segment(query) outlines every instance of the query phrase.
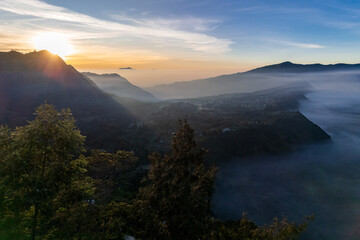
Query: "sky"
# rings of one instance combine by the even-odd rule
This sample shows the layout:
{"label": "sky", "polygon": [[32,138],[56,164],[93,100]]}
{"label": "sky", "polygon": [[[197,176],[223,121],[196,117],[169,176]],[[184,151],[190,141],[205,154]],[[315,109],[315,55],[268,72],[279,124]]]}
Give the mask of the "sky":
{"label": "sky", "polygon": [[[312,0],[299,0],[286,1],[258,0],[121,0],[0,0],[0,51],[8,51],[14,49],[25,52],[44,49],[53,50],[63,57],[65,61],[80,71],[88,71],[100,73],[117,72],[138,86],[146,87],[154,85],[202,78],[245,71],[260,66],[287,61],[298,63],[358,63],[360,48],[360,1]],[[120,69],[131,66],[132,70]]]}

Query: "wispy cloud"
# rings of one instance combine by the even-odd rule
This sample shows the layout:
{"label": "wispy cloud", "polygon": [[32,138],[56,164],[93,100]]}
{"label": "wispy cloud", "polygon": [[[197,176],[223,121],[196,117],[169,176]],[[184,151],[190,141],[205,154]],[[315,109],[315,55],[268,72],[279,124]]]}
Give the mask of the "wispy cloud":
{"label": "wispy cloud", "polygon": [[159,19],[151,22],[124,23],[99,19],[61,7],[52,5],[38,0],[0,0],[0,10],[11,12],[20,15],[71,23],[94,30],[102,32],[107,32],[109,31],[120,36],[127,36],[150,39],[153,40],[159,40],[163,43],[165,40],[167,45],[171,45],[188,48],[209,53],[222,53],[230,50],[230,46],[233,42],[227,39],[222,39],[199,32],[207,30],[208,22],[204,21],[205,22],[198,21],[195,28],[191,31],[180,30],[175,27],[178,22],[174,21],[166,25],[164,20]]}
{"label": "wispy cloud", "polygon": [[205,32],[213,30],[217,28],[217,24],[221,22],[214,19],[207,19],[189,16],[185,16],[180,18],[179,17],[165,18],[132,18],[125,15],[111,14],[111,18],[118,21],[127,21],[131,23],[134,23],[141,26],[147,26],[153,28],[158,28],[156,29],[163,28],[181,30],[189,30],[199,32]]}
{"label": "wispy cloud", "polygon": [[358,22],[342,21],[324,21],[323,24],[327,26],[332,27],[339,29],[347,30],[348,29],[352,29],[359,26],[360,24]]}
{"label": "wispy cloud", "polygon": [[250,7],[246,7],[234,9],[235,12],[248,13],[252,13],[256,14],[263,13],[282,14],[297,14],[308,13],[317,11],[316,9],[306,8],[298,8],[284,7],[264,6],[252,6]]}
{"label": "wispy cloud", "polygon": [[308,43],[292,42],[292,41],[274,40],[269,40],[269,42],[271,42],[275,43],[289,46],[294,47],[300,48],[315,49],[319,49],[324,48],[326,47],[318,44]]}

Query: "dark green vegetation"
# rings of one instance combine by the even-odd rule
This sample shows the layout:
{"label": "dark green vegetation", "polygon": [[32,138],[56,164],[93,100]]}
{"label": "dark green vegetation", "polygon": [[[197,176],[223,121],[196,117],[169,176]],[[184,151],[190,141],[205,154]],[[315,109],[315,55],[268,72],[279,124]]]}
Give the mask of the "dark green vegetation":
{"label": "dark green vegetation", "polygon": [[11,130],[5,127],[1,128],[0,188],[1,192],[1,222],[0,239],[77,239],[96,234],[96,239],[110,239],[111,234],[116,234],[122,223],[117,218],[117,214],[125,214],[126,204],[112,202],[117,199],[110,195],[118,193],[117,188],[121,181],[122,172],[131,168],[133,163],[136,159],[132,153],[120,151],[114,154],[98,151],[91,152],[89,156],[85,157],[84,141],[85,137],[81,135],[79,130],[75,127],[73,118],[69,110],[57,112],[53,106],[46,104],[39,107],[35,113],[36,118],[27,125]]}
{"label": "dark green vegetation", "polygon": [[[134,206],[139,210],[139,220],[143,228],[139,235],[144,239],[200,239],[212,230],[210,226],[211,220],[209,213],[210,209],[210,202],[214,179],[216,171],[214,167],[206,169],[204,163],[204,150],[197,148],[194,138],[194,132],[186,122],[179,122],[179,129],[173,137],[171,148],[171,153],[163,157],[159,154],[153,154],[150,159],[152,164],[148,174],[147,181],[148,185],[140,189],[139,199]],[[152,218],[152,222],[147,220]]]}
{"label": "dark green vegetation", "polygon": [[187,122],[180,122],[178,130],[173,137],[170,153],[162,157],[159,153],[151,155],[152,165],[136,197],[125,193],[130,187],[125,187],[134,172],[133,168],[136,158],[132,152],[120,151],[113,153],[96,150],[85,152],[84,147],[85,137],[81,135],[69,110],[56,111],[54,106],[45,103],[36,110],[35,119],[24,126],[12,130],[6,127],[0,128],[0,239],[121,239],[126,235],[132,235],[139,239],[294,239],[306,228],[307,222],[297,225],[284,220],[276,220],[268,226],[258,226],[245,216],[238,221],[226,222],[212,218],[209,207],[216,168],[206,168],[204,164],[204,151],[197,146],[194,140],[194,133]]}

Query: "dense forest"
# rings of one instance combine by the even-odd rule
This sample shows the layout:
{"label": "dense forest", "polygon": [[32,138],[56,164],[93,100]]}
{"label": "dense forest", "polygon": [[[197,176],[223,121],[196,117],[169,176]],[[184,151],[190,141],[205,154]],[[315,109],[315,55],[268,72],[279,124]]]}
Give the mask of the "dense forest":
{"label": "dense forest", "polygon": [[111,153],[100,149],[85,150],[84,144],[85,138],[80,132],[69,109],[63,109],[59,113],[53,105],[46,103],[37,108],[34,119],[26,125],[12,129],[2,125],[0,132],[0,239],[131,239],[296,239],[303,231],[312,217],[307,217],[301,222],[293,223],[284,218],[280,219],[276,218],[269,225],[259,226],[244,214],[242,218],[235,221],[223,221],[214,217],[210,210],[210,205],[216,171],[216,167],[205,164],[204,156],[209,153],[196,144],[194,131],[186,120],[178,121],[178,126],[172,137],[170,150],[167,154],[151,153],[148,158],[151,163],[149,169],[140,168],[136,163],[138,158],[133,152],[119,150]]}

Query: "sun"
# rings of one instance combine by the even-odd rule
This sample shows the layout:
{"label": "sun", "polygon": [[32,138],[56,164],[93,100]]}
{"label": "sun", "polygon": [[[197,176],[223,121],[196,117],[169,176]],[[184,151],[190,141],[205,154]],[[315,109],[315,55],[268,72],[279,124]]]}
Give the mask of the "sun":
{"label": "sun", "polygon": [[58,55],[63,58],[74,53],[74,48],[69,39],[66,35],[60,33],[50,32],[41,32],[43,33],[39,33],[32,38],[32,43],[35,49],[38,50],[47,50],[54,54]]}

